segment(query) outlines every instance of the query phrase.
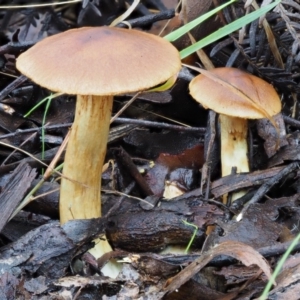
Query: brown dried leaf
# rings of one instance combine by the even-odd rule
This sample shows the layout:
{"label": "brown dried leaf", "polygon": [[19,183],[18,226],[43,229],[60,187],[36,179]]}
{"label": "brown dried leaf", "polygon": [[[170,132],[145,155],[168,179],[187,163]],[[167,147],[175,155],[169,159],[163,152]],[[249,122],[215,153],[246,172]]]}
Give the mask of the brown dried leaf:
{"label": "brown dried leaf", "polygon": [[205,253],[199,258],[197,259],[182,271],[175,276],[169,280],[168,284],[164,290],[167,294],[179,288],[183,284],[193,277],[197,273],[205,266],[214,258],[220,255],[225,255],[233,257],[238,260],[242,262],[245,266],[255,265],[259,266],[269,280],[271,275],[271,271],[270,267],[264,258],[256,250],[249,246],[243,243],[239,242],[231,241],[226,242],[222,243],[217,246],[209,251]]}
{"label": "brown dried leaf", "polygon": [[199,144],[192,147],[193,148],[186,149],[179,154],[161,153],[155,162],[155,166],[150,170],[145,177],[145,179],[155,195],[162,195],[165,187],[164,184],[167,175],[173,171],[180,168],[191,169],[198,169],[202,167],[203,163],[203,145]]}
{"label": "brown dried leaf", "polygon": [[156,161],[156,164],[160,164],[164,166],[168,167],[169,170],[174,170],[180,168],[200,168],[203,164],[203,145],[199,144],[192,147],[193,148],[186,149],[182,152],[176,155],[174,155],[167,153],[161,153]]}

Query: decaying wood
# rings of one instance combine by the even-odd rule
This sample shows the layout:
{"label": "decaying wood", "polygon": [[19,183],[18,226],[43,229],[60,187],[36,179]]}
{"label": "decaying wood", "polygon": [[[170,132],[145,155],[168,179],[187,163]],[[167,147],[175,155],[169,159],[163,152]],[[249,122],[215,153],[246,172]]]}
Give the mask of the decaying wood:
{"label": "decaying wood", "polygon": [[213,182],[211,186],[211,192],[216,198],[228,193],[234,191],[244,188],[253,187],[261,185],[274,176],[280,172],[284,167],[275,167],[277,168],[266,169],[268,170],[257,171],[250,173],[245,173],[247,174],[242,173],[223,177]]}
{"label": "decaying wood", "polygon": [[280,149],[278,153],[271,158],[268,165],[270,166],[268,167],[273,167],[282,164],[287,161],[299,161],[300,159],[300,145],[296,145],[298,144],[294,145],[289,145]]}
{"label": "decaying wood", "polygon": [[[126,203],[123,202],[123,208],[108,217],[109,223],[107,230],[107,236],[115,247],[131,251],[157,251],[165,248],[169,245],[187,245],[194,231],[193,227],[185,225],[183,219],[199,227],[192,245],[197,247],[203,243],[205,236],[203,232],[207,223],[211,224],[216,221],[214,220],[223,216],[222,210],[213,205],[194,199],[189,199],[188,201],[184,200],[180,201],[161,201],[157,207],[145,210],[138,206],[135,208],[131,204],[130,212],[126,207]],[[133,238],[139,241],[137,243],[132,243]]]}
{"label": "decaying wood", "polygon": [[[194,228],[186,225],[181,221],[185,219],[184,215],[181,216],[174,213],[161,210],[159,213],[156,211],[152,211],[123,214],[115,218],[111,217],[109,219],[109,226],[107,230],[107,236],[114,246],[129,251],[136,251],[140,252],[155,251],[161,250],[172,244],[177,245],[187,245],[193,234]],[[198,230],[192,245],[199,247],[204,242],[204,231]],[[132,243],[133,238],[139,241],[137,243]]]}
{"label": "decaying wood", "polygon": [[286,134],[285,126],[281,112],[273,117],[273,122],[279,127],[275,128],[274,125],[267,119],[262,119],[256,120],[256,123],[259,136],[265,140],[264,144],[264,148],[266,153],[268,157],[272,157],[278,150],[280,148],[287,145],[288,144]]}
{"label": "decaying wood", "polygon": [[[106,219],[77,220],[68,222],[61,227],[56,221],[39,227],[29,232],[16,241],[0,249],[0,276],[7,272],[22,275],[26,269],[27,274],[44,275],[50,280],[56,279],[64,275],[66,269],[69,265],[72,258],[78,249],[82,248],[82,251],[86,251],[91,245],[91,241],[97,236],[103,233],[106,225]],[[82,247],[85,242],[86,245],[83,249]]]}
{"label": "decaying wood", "polygon": [[31,168],[27,163],[21,163],[15,170],[10,177],[8,182],[2,189],[0,196],[0,232],[5,225],[9,219],[11,215],[23,198],[30,187],[32,181],[33,181],[37,174],[36,170]]}

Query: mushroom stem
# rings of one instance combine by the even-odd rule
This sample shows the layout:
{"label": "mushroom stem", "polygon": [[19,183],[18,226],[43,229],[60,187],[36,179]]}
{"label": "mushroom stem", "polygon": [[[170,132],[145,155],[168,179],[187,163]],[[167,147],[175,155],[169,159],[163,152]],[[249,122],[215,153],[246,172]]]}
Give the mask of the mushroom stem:
{"label": "mushroom stem", "polygon": [[[83,219],[98,218],[102,216],[101,211],[101,174],[106,152],[113,101],[113,96],[98,96],[78,95],[76,105],[75,117],[66,152],[63,173],[66,177],[61,179],[60,200],[60,220],[61,224],[73,219]],[[102,240],[96,240],[94,248],[89,250],[97,258],[112,250],[107,240],[104,236]],[[114,263],[108,262],[101,271],[106,275],[115,278],[120,270]]]}
{"label": "mushroom stem", "polygon": [[[220,114],[219,118],[221,135],[221,155],[222,175],[223,177],[232,174],[232,167],[237,167],[237,173],[245,172],[249,172],[249,166],[247,152],[248,154],[247,139],[247,133],[248,121],[245,119],[235,117],[231,117],[226,115]],[[232,201],[236,200],[246,193],[242,191],[232,195]]]}
{"label": "mushroom stem", "polygon": [[60,220],[61,224],[73,219],[88,219],[101,217],[101,177],[106,151],[113,100],[113,96],[97,96],[77,95],[75,118],[66,152],[63,173],[66,177],[61,179],[60,204]]}

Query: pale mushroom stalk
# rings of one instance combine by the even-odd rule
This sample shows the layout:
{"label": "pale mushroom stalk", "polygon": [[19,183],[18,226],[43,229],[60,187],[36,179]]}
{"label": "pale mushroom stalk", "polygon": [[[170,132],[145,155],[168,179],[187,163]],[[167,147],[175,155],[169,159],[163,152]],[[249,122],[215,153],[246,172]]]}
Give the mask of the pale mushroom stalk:
{"label": "pale mushroom stalk", "polygon": [[[232,168],[236,166],[236,173],[249,172],[248,151],[247,141],[248,121],[245,119],[235,117],[231,117],[226,115],[220,114],[219,119],[220,126],[221,146],[221,159],[222,177],[232,174]],[[245,191],[243,190],[232,194],[231,200],[234,201],[244,195]],[[226,196],[222,201],[226,202],[227,198]]]}
{"label": "pale mushroom stalk", "polygon": [[105,157],[109,130],[113,99],[113,96],[84,96],[78,95],[77,99],[75,117],[71,132],[68,146],[66,152],[63,173],[66,177],[61,179],[60,206],[60,222],[63,224],[72,219],[82,219],[97,218],[101,216],[101,179],[102,169]]}
{"label": "pale mushroom stalk", "polygon": [[237,170],[235,171],[238,173],[245,172],[249,172],[249,167],[248,158],[247,151],[248,153],[247,138],[247,120],[242,118],[230,117],[226,115],[221,115],[219,116],[221,139],[221,150],[222,172],[223,177],[232,174],[232,167],[236,166]]}
{"label": "pale mushroom stalk", "polygon": [[[101,209],[101,178],[102,170],[106,153],[110,122],[112,110],[113,96],[105,96],[77,95],[75,117],[70,136],[68,145],[65,156],[63,174],[67,177],[62,177],[61,181],[60,200],[60,222],[63,224],[72,219],[84,219],[97,218],[102,216]],[[89,250],[95,257],[100,257],[104,254],[113,250],[104,235],[101,240],[96,240],[94,248]],[[119,271],[118,266],[109,261],[102,271],[106,275],[115,278]]]}

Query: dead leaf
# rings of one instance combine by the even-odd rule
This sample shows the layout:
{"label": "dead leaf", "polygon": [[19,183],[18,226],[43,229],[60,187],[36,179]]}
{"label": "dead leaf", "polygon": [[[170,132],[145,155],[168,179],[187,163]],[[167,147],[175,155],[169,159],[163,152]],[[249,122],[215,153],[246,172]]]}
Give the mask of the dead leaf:
{"label": "dead leaf", "polygon": [[[161,153],[155,162],[155,166],[149,170],[145,177],[148,184],[155,195],[162,195],[165,187],[164,183],[167,176],[173,181],[172,179],[176,178],[176,176],[172,176],[172,172],[180,171],[183,175],[182,169],[185,169],[188,173],[188,170],[196,170],[200,168],[203,164],[203,145],[198,144],[188,149],[184,149],[184,151],[178,154]],[[177,178],[181,176],[183,181],[187,182],[189,180],[184,180],[185,176],[179,175]],[[185,185],[184,190],[189,189],[189,187]]]}
{"label": "dead leaf", "polygon": [[181,272],[168,281],[168,285],[164,289],[165,292],[168,293],[172,292],[177,289],[186,282],[190,279],[204,267],[214,258],[220,255],[225,255],[233,257],[238,260],[242,262],[245,266],[255,265],[259,266],[265,274],[268,279],[271,277],[271,271],[270,267],[266,261],[261,254],[251,247],[243,243],[239,242],[231,241],[226,242],[222,243],[217,246],[204,254],[193,262]]}

